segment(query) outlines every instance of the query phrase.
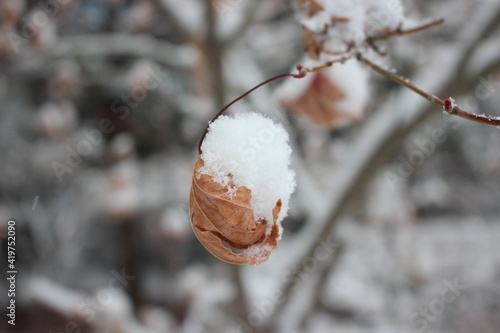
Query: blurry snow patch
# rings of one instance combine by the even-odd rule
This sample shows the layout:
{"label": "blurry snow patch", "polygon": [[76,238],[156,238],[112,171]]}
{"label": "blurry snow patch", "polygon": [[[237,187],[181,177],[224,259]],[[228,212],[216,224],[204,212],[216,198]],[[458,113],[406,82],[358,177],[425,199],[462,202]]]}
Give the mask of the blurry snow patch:
{"label": "blurry snow patch", "polygon": [[68,101],[62,101],[57,103],[53,102],[47,102],[39,109],[38,118],[39,127],[42,134],[52,138],[57,138],[72,131],[76,128],[78,121],[77,111],[73,103]]}
{"label": "blurry snow patch", "polygon": [[243,23],[246,18],[248,11],[247,7],[250,5],[248,1],[240,0],[215,0],[211,2],[213,7],[214,5],[215,12],[218,19],[217,30],[218,35],[223,39],[225,39],[233,34]]}
{"label": "blurry snow patch", "polygon": [[197,142],[199,141],[200,133],[204,133],[203,132],[206,127],[206,124],[199,121],[199,120],[188,117],[183,117],[180,130],[182,134],[182,138],[190,142]]}
{"label": "blurry snow patch", "polygon": [[48,279],[41,277],[33,277],[26,281],[25,290],[25,294],[28,302],[32,302],[40,304],[68,317],[72,317],[76,308],[84,302],[86,295],[80,292],[75,291],[58,284]]}
{"label": "blurry snow patch", "polygon": [[184,102],[183,100],[183,104],[185,111],[185,115],[196,120],[202,120],[205,122],[213,116],[213,110],[214,106],[212,101],[205,98],[194,97],[190,96],[186,96]]}
{"label": "blurry snow patch", "polygon": [[257,266],[258,265],[267,260],[269,256],[269,254],[274,248],[270,245],[266,244],[262,245],[263,244],[256,244],[258,245],[253,245],[249,247],[243,251],[243,256],[251,258],[255,260]]}
{"label": "blurry snow patch", "polygon": [[51,98],[58,101],[67,100],[71,100],[77,96],[81,89],[81,78],[82,74],[78,63],[73,60],[62,60],[56,64],[56,67],[49,83],[49,94]]}
{"label": "blurry snow patch", "polygon": [[[464,124],[464,131],[457,131],[458,140],[461,144],[461,149],[462,155],[467,161],[469,166],[475,171],[484,174],[492,173],[493,174],[500,174],[500,148],[500,138],[499,131],[493,128],[488,128],[475,126],[471,122]],[[494,103],[494,99],[498,97],[498,93],[492,95],[490,100],[489,100],[492,110],[498,110],[498,105],[500,105],[500,97],[498,103]],[[500,71],[497,75],[500,77]]]}
{"label": "blurry snow patch", "polygon": [[183,321],[181,332],[190,333],[219,332],[226,331],[221,329],[227,320],[222,308],[226,306],[236,295],[236,291],[233,284],[233,280],[229,278],[218,278],[214,275],[214,271],[205,266],[199,265],[191,265],[178,276],[178,286],[184,294],[190,305],[186,316]]}
{"label": "blurry snow patch", "polygon": [[134,216],[140,208],[140,202],[139,179],[140,176],[137,163],[134,161],[129,161],[125,160],[118,163],[110,170],[108,177],[108,191],[106,212],[117,221],[126,220]]}
{"label": "blurry snow patch", "polygon": [[329,37],[335,42],[336,46],[345,45],[345,41],[359,41],[365,39],[366,35],[373,35],[385,28],[395,29],[401,23],[406,27],[414,23],[405,15],[405,9],[401,0],[346,0],[336,1],[316,0],[324,7],[324,11],[308,19],[305,18],[300,22],[313,31],[323,31],[325,24],[330,25],[332,17],[342,18],[349,20],[337,23],[334,28],[329,30]]}
{"label": "blurry snow patch", "polygon": [[189,217],[187,211],[187,206],[183,210],[183,206],[179,205],[175,207],[170,207],[165,210],[162,215],[160,223],[161,230],[165,233],[166,236],[171,238],[180,240],[185,239],[191,235],[191,225],[189,221]]}
{"label": "blurry snow patch", "polygon": [[380,226],[387,225],[405,224],[413,220],[414,210],[414,206],[409,197],[408,192],[409,191],[406,183],[389,184],[387,180],[383,175],[386,171],[382,171],[374,179],[368,190],[366,197],[367,199],[366,208],[368,220],[376,225]]}
{"label": "blurry snow patch", "polygon": [[311,17],[306,17],[301,20],[301,24],[308,28],[309,30],[314,31],[320,31],[324,30],[325,25],[329,25],[331,17],[330,16],[326,11],[322,11]]}
{"label": "blurry snow patch", "polygon": [[115,160],[122,160],[135,155],[135,143],[133,138],[130,133],[122,133],[113,138],[113,139],[110,143],[109,149],[111,154]]}
{"label": "blurry snow patch", "polygon": [[[147,88],[148,89],[154,89],[159,82],[160,77],[157,77],[157,71],[159,65],[154,62],[149,60],[142,59],[135,62],[130,69],[125,79],[126,87],[127,90],[134,90],[134,88],[142,88],[145,92]],[[136,93],[140,94],[139,92]],[[147,92],[144,93],[147,94]]]}
{"label": "blurry snow patch", "polygon": [[295,173],[289,169],[291,149],[288,144],[288,135],[281,125],[274,123],[269,119],[257,113],[244,113],[233,116],[222,116],[210,124],[208,133],[201,147],[202,152],[201,157],[205,165],[197,172],[212,176],[214,181],[224,186],[228,186],[229,182],[233,182],[236,187],[244,186],[252,191],[251,203],[256,220],[263,218],[269,221],[273,221],[273,210],[278,200],[282,200],[282,206],[278,219],[278,223],[286,216],[290,197],[295,187]]}
{"label": "blurry snow patch", "polygon": [[342,257],[335,274],[330,278],[324,298],[325,304],[334,304],[342,308],[360,312],[365,316],[371,316],[384,306],[386,301],[384,291],[374,282],[379,281],[384,281],[385,276],[390,276],[394,270],[391,261],[383,251],[383,243],[378,229],[370,229],[354,225],[354,221],[350,221],[350,224],[344,223],[339,231],[342,238],[347,241],[346,250]]}
{"label": "blurry snow patch", "polygon": [[433,177],[428,179],[424,179],[414,185],[412,189],[412,194],[414,199],[418,207],[425,206],[447,206],[451,204],[452,199],[453,195],[450,187],[442,178],[437,177]]}
{"label": "blurry snow patch", "polygon": [[232,299],[235,295],[234,287],[230,279],[215,279],[210,275],[211,273],[206,267],[198,265],[194,265],[187,268],[179,277],[179,286],[181,290],[185,295],[202,309],[208,308],[212,305],[225,302]]}
{"label": "blurry snow patch", "polygon": [[161,308],[152,306],[140,308],[138,316],[141,322],[149,329],[153,332],[172,332],[176,331],[176,319],[173,315]]}
{"label": "blurry snow patch", "polygon": [[[337,267],[336,273],[329,277],[327,288],[322,299],[326,309],[348,311],[358,320],[345,321],[335,316],[330,316],[331,325],[335,326],[349,323],[352,329],[345,332],[387,332],[392,330],[382,330],[383,325],[400,323],[408,329],[410,315],[420,307],[430,304],[431,300],[439,298],[442,293],[444,280],[453,281],[457,278],[460,285],[468,286],[467,295],[460,296],[459,301],[470,302],[467,296],[477,294],[482,287],[489,286],[494,287],[498,285],[498,266],[500,259],[498,248],[498,240],[500,236],[500,228],[495,218],[487,222],[472,216],[466,217],[430,219],[402,228],[374,228],[369,225],[363,226],[357,225],[352,221],[339,225],[339,231],[346,244],[346,250]],[[444,315],[437,316],[437,323],[442,322],[449,324],[451,320]],[[456,303],[447,305],[446,313],[450,314]],[[485,303],[484,299],[477,302],[478,310]],[[366,323],[369,319],[369,329],[365,329]]]}
{"label": "blurry snow patch", "polygon": [[[57,29],[56,25],[52,19],[48,19],[44,24],[37,26],[37,28],[33,38],[31,40],[35,48],[39,51],[44,52],[49,50],[56,44],[57,38]],[[44,15],[46,16],[45,12],[41,9],[36,9],[27,15],[27,20],[33,22],[37,21],[36,17]]]}
{"label": "blurry snow patch", "polygon": [[344,93],[345,97],[339,101],[338,108],[352,114],[357,117],[361,117],[363,114],[367,104],[369,96],[368,74],[365,68],[357,61],[351,61],[335,66],[333,70],[329,70],[330,78],[334,84],[340,88]]}

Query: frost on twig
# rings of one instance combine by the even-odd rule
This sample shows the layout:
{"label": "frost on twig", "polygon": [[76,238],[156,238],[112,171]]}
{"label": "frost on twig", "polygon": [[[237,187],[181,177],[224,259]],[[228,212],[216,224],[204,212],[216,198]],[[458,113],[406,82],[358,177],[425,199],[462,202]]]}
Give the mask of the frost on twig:
{"label": "frost on twig", "polygon": [[500,126],[500,117],[491,116],[487,116],[483,114],[476,114],[466,111],[451,103],[451,99],[443,100],[421,89],[414,85],[408,80],[402,77],[395,72],[387,70],[368,58],[365,54],[367,49],[373,51],[380,56],[385,56],[385,52],[382,52],[376,42],[387,40],[396,36],[402,36],[420,32],[433,27],[443,24],[444,19],[438,19],[431,22],[407,29],[403,29],[401,23],[394,29],[387,28],[372,35],[368,35],[360,44],[353,41],[347,43],[347,48],[343,51],[329,51],[324,48],[325,39],[318,43],[317,36],[325,33],[328,29],[328,25],[325,26],[325,30],[320,34],[315,34],[305,27],[305,40],[304,45],[310,57],[317,59],[322,55],[337,56],[342,57],[327,61],[322,65],[306,71],[311,72],[316,72],[327,68],[336,62],[343,62],[354,57],[374,71],[413,91],[432,102],[442,107],[446,113],[466,119],[484,124],[496,126]]}
{"label": "frost on twig", "polygon": [[457,106],[452,98],[444,99],[443,111],[449,114],[458,116],[462,118],[477,122],[484,124],[496,126],[500,126],[500,117],[491,116],[487,116],[484,114],[477,114],[468,112],[463,110]]}
{"label": "frost on twig", "polygon": [[457,106],[452,98],[450,98],[443,100],[422,90],[413,84],[408,80],[379,66],[373,62],[365,58],[359,52],[357,59],[378,73],[402,85],[434,103],[443,107],[444,112],[451,115],[455,115],[460,117],[466,119],[488,125],[499,126],[500,124],[500,117],[491,116],[487,116],[483,114],[475,114],[464,110]]}

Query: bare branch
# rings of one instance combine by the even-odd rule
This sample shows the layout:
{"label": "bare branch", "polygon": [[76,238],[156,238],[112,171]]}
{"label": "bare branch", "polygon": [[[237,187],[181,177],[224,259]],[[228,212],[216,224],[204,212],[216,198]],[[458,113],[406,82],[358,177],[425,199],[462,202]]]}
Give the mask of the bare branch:
{"label": "bare branch", "polygon": [[[350,59],[355,55],[353,54],[350,55],[326,62],[326,63],[320,66],[309,68],[305,67],[301,64],[297,65],[297,70],[299,71],[300,75],[304,76],[308,73],[318,72],[322,70],[326,69],[332,66],[333,64],[338,63],[343,63]],[[296,74],[294,77],[298,77]]]}
{"label": "bare branch", "polygon": [[[183,68],[190,68],[196,61],[198,56],[196,52],[193,48],[185,46],[176,46],[163,42],[157,40],[151,37],[134,35],[120,34],[103,34],[99,35],[83,35],[62,39],[50,50],[45,55],[46,58],[71,58],[94,57],[106,57],[121,56],[143,58],[148,58],[160,64]],[[22,56],[31,54],[28,52],[23,52]],[[36,58],[36,54],[33,54],[33,58]]]}
{"label": "bare branch", "polygon": [[400,24],[396,29],[383,33],[379,35],[366,38],[372,42],[386,40],[392,38],[396,36],[403,36],[420,32],[436,26],[442,25],[445,19],[441,18],[433,21],[429,23],[418,26],[414,28],[408,29],[402,29]]}
{"label": "bare branch", "polygon": [[444,107],[444,101],[435,96],[428,93],[415,86],[411,82],[395,73],[387,70],[379,66],[373,62],[369,60],[364,57],[359,53],[357,55],[357,60],[361,62],[369,67],[376,72],[384,76],[389,79],[394,81],[404,86],[413,91],[432,102],[437,104]]}
{"label": "bare branch", "polygon": [[[382,33],[378,35],[371,36],[367,36],[360,44],[356,44],[354,41],[348,42],[346,50],[342,51],[331,51],[322,49],[319,51],[327,55],[338,56],[344,56],[350,53],[363,48],[370,48],[374,51],[381,56],[385,56],[385,53],[379,50],[378,45],[377,47],[376,42],[381,41],[387,40],[397,36],[404,36],[420,32],[439,25],[443,24],[444,19],[440,18],[428,23],[409,29],[403,29],[401,24],[395,29],[387,29]],[[319,43],[321,47],[322,47],[322,43]]]}
{"label": "bare branch", "polygon": [[500,117],[496,117],[476,114],[465,111],[454,104],[453,99],[449,98],[444,101],[444,105],[443,110],[449,114],[458,116],[465,119],[477,122],[484,124],[496,126],[500,126]]}
{"label": "bare branch", "polygon": [[[340,218],[344,212],[346,206],[363,192],[365,186],[381,166],[398,150],[405,139],[412,131],[420,123],[432,112],[432,108],[427,107],[417,101],[409,104],[404,117],[398,117],[381,113],[376,114],[365,122],[362,133],[355,142],[351,150],[358,153],[350,159],[342,174],[337,175],[342,181],[334,194],[328,216],[324,224],[320,227],[310,231],[319,239],[323,240],[328,235],[332,235]],[[439,93],[452,92],[457,89],[456,82],[461,75],[459,69],[464,67],[470,60],[473,52],[467,52],[474,49],[478,44],[477,40],[483,38],[484,32],[491,31],[492,26],[500,23],[500,9],[487,20],[477,33],[463,48],[466,52],[460,53],[461,57],[454,62],[444,66],[435,62],[428,65],[419,75],[422,82],[430,82],[434,89],[439,89]],[[302,265],[295,265],[283,286],[282,293],[284,299],[290,298],[297,288],[296,283],[303,271]],[[316,250],[321,246],[321,242],[313,242],[296,262],[301,263],[306,258],[313,256]],[[288,303],[276,308],[272,316],[274,318],[280,317]],[[403,91],[401,98],[406,103],[410,97]],[[439,68],[443,74],[436,77],[435,73]],[[439,58],[430,56],[429,59]],[[386,105],[383,109],[390,106]]]}
{"label": "bare branch", "polygon": [[205,12],[207,24],[207,31],[205,39],[205,44],[207,52],[207,56],[212,70],[212,91],[216,107],[216,109],[221,109],[224,105],[225,94],[224,91],[224,81],[222,73],[222,55],[221,44],[216,33],[217,17],[216,12],[216,8],[214,8],[212,0],[205,0]]}
{"label": "bare branch", "polygon": [[488,125],[500,126],[500,117],[482,115],[471,113],[461,109],[453,103],[451,98],[443,100],[422,90],[414,85],[404,78],[396,74],[386,70],[367,59],[360,54],[357,54],[357,59],[378,73],[406,87],[434,103],[443,107],[443,110],[449,114],[458,116],[465,119]]}

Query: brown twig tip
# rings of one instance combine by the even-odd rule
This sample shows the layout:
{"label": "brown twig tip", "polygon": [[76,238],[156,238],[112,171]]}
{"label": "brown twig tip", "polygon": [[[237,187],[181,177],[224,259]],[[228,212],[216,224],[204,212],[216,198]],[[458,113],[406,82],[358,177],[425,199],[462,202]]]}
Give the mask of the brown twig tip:
{"label": "brown twig tip", "polygon": [[443,109],[446,113],[460,117],[469,120],[488,125],[500,126],[500,117],[491,116],[487,116],[483,114],[477,114],[469,112],[463,110],[455,104],[454,100],[451,97],[444,100]]}
{"label": "brown twig tip", "polygon": [[302,78],[306,76],[308,72],[307,68],[305,68],[302,64],[298,64],[296,67],[299,73],[297,74],[292,74],[292,77],[295,78]]}
{"label": "brown twig tip", "polygon": [[456,114],[455,104],[452,98],[448,98],[444,100],[443,110],[447,113],[450,114]]}

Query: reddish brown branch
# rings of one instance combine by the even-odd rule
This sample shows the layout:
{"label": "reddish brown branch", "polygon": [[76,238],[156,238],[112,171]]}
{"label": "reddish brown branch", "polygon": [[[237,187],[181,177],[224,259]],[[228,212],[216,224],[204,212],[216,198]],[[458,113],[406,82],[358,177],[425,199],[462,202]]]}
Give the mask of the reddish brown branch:
{"label": "reddish brown branch", "polygon": [[357,55],[357,59],[361,62],[369,67],[376,72],[384,76],[389,79],[394,81],[406,87],[432,102],[441,106],[444,106],[444,101],[437,97],[426,92],[412,84],[411,82],[395,73],[389,71],[377,65],[369,60],[365,58],[359,53]]}
{"label": "reddish brown branch", "polygon": [[423,97],[440,106],[442,106],[444,111],[449,114],[458,116],[462,118],[488,125],[500,126],[500,117],[495,117],[471,113],[463,110],[454,104],[452,99],[450,98],[443,100],[422,90],[414,85],[404,78],[379,66],[365,58],[359,53],[357,55],[357,59],[364,64],[368,66],[373,70],[382,75],[402,85],[415,92]]}
{"label": "reddish brown branch", "polygon": [[401,23],[396,29],[384,33],[377,36],[369,37],[366,39],[374,42],[389,39],[396,36],[402,36],[420,32],[436,26],[442,25],[445,19],[441,18],[433,21],[429,23],[418,26],[414,28],[408,29],[402,29]]}
{"label": "reddish brown branch", "polygon": [[483,115],[471,113],[463,110],[454,104],[452,99],[450,97],[444,101],[443,110],[449,114],[458,116],[462,118],[477,122],[484,124],[496,126],[500,126],[500,117],[494,117]]}

